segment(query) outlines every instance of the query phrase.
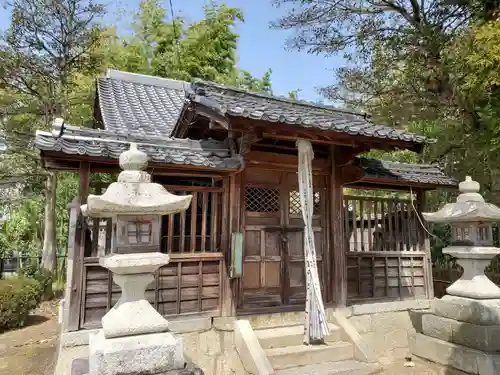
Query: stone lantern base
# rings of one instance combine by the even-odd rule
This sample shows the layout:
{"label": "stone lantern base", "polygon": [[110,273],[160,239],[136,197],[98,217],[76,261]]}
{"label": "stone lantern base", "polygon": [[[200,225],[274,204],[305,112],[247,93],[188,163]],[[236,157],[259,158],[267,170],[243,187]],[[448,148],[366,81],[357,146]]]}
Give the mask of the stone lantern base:
{"label": "stone lantern base", "polygon": [[183,369],[185,365],[182,339],[168,332],[115,338],[108,339],[104,337],[104,333],[101,329],[101,331],[89,339],[89,374],[95,375],[156,374],[162,374],[168,371]]}
{"label": "stone lantern base", "polygon": [[102,329],[89,337],[88,375],[141,375],[190,374],[184,370],[186,365],[184,358],[182,338],[174,335],[168,331],[168,321],[155,310],[145,298],[145,289],[154,279],[153,273],[161,266],[168,263],[169,259],[168,255],[159,253],[135,253],[131,254],[114,254],[100,258],[100,265],[113,272],[113,280],[121,287],[122,293],[118,302],[102,319]]}
{"label": "stone lantern base", "polygon": [[482,300],[446,295],[442,299],[433,301],[431,311],[422,315],[419,332],[410,336],[409,343],[413,354],[417,356],[445,366],[460,370],[468,374],[489,375],[500,375],[500,299]]}

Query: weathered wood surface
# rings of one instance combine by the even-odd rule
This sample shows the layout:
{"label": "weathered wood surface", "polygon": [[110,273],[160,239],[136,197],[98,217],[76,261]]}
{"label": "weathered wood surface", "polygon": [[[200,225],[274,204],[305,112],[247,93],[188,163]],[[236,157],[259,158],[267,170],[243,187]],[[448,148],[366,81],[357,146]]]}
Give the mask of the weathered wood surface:
{"label": "weathered wood surface", "polygon": [[[157,310],[164,316],[172,316],[202,313],[213,316],[219,316],[221,307],[220,302],[221,270],[223,259],[223,253],[212,253],[203,255],[191,255],[173,254],[169,264],[159,269],[154,280],[148,287],[146,291],[146,297]],[[111,280],[111,273],[99,265],[97,258],[87,258],[84,267],[85,281],[83,293],[84,299],[84,308],[80,324],[84,328],[99,326],[101,318],[118,300],[121,294],[120,287]]]}
{"label": "weathered wood surface", "polygon": [[428,293],[426,285],[426,273],[425,268],[427,260],[425,252],[415,251],[416,252],[383,251],[381,252],[347,252],[348,303],[354,303],[362,300],[379,299],[395,299],[424,298],[428,297]]}
{"label": "weathered wood surface", "polygon": [[[154,281],[148,288],[146,294],[147,298],[160,313],[166,316],[182,316],[196,314],[215,316],[220,315],[223,298],[229,291],[223,292],[224,283],[222,279],[226,274],[223,248],[227,248],[227,234],[228,222],[222,220],[225,212],[227,217],[227,197],[230,190],[226,187],[212,187],[167,185],[167,190],[178,195],[193,194],[192,202],[188,210],[179,214],[164,216],[162,222],[162,233],[156,235],[161,238],[161,251],[170,255],[170,263],[159,270]],[[90,218],[87,230],[90,243],[82,264],[83,280],[80,290],[81,294],[79,321],[79,327],[91,327],[98,326],[102,317],[117,301],[120,295],[120,288],[113,282],[111,273],[98,265],[99,247],[98,242],[100,237],[105,254],[111,253],[112,226],[109,221],[104,225],[91,225],[100,221]],[[104,230],[105,234],[100,236],[98,227]]]}
{"label": "weathered wood surface", "polygon": [[417,208],[417,201],[406,200],[355,196],[344,196],[344,232],[346,236],[346,251],[419,251],[423,249],[426,234],[422,232],[422,228],[418,219]]}
{"label": "weathered wood surface", "polygon": [[345,248],[346,237],[344,233],[344,225],[346,212],[343,209],[343,197],[342,178],[341,171],[338,167],[339,163],[345,162],[341,156],[343,149],[332,146],[330,150],[331,169],[329,179],[329,185],[330,199],[329,203],[330,213],[330,251],[332,263],[331,267],[333,300],[335,306],[342,307],[347,304],[347,274]]}
{"label": "weathered wood surface", "polygon": [[[69,312],[68,330],[72,331],[79,329],[79,317],[81,313],[81,306],[83,283],[84,285],[83,265],[86,242],[84,219],[79,209],[78,210],[78,216],[76,226],[74,233],[74,244],[73,273],[71,289],[71,294]],[[86,162],[80,162],[79,187],[79,204],[86,204],[89,191],[89,175],[90,165]]]}
{"label": "weathered wood surface", "polygon": [[[244,235],[243,276],[240,287],[239,309],[247,311],[264,307],[298,305],[305,303],[305,280],[303,242],[303,222],[298,191],[298,183],[296,174],[282,171],[269,171],[249,167],[244,173],[243,227]],[[323,255],[326,222],[325,215],[326,190],[323,177],[315,176],[315,188],[313,226],[315,237],[320,278],[325,278]]]}

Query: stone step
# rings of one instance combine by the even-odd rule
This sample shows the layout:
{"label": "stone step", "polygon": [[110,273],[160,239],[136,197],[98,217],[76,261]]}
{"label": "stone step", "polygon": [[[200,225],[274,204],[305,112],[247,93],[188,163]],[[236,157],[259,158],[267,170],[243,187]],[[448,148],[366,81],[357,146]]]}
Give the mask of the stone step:
{"label": "stone step", "polygon": [[273,375],[372,375],[380,373],[382,371],[382,367],[377,364],[372,364],[364,363],[354,360],[344,360],[346,361],[331,362],[320,364],[316,364],[297,367],[281,370],[274,373]]}
{"label": "stone step", "polygon": [[335,342],[321,345],[300,345],[268,349],[264,350],[267,357],[272,366],[275,371],[294,367],[301,366],[353,359],[353,347],[351,343],[343,342]]}
{"label": "stone step", "polygon": [[[302,345],[304,336],[304,325],[294,325],[296,326],[281,327],[277,327],[265,329],[259,329],[254,331],[263,349],[268,349],[281,347]],[[336,324],[329,323],[330,335],[326,338],[325,342],[336,342],[341,340],[341,328],[335,325]]]}

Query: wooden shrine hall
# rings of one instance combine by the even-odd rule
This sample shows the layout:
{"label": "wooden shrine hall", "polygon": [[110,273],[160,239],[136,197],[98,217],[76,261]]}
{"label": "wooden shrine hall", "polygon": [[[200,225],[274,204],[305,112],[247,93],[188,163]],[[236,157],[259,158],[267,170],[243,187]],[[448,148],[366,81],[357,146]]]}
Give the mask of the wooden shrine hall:
{"label": "wooden shrine hall", "polygon": [[[297,139],[309,140],[313,146],[314,231],[321,288],[325,305],[341,306],[361,302],[429,298],[433,296],[429,242],[419,214],[425,205],[425,192],[440,187],[456,187],[457,183],[435,166],[405,164],[368,159],[359,156],[372,149],[390,150],[403,149],[420,152],[428,140],[421,136],[373,123],[367,116],[309,103],[254,93],[199,80],[190,83],[110,70],[105,77],[98,78],[93,128],[77,128],[57,119],[51,132],[37,131],[34,146],[40,150],[45,169],[61,172],[78,172],[80,177],[79,195],[71,209],[68,253],[70,270],[69,305],[69,330],[98,327],[101,318],[118,300],[120,292],[107,270],[99,266],[98,257],[111,252],[112,220],[83,219],[78,206],[85,203],[89,193],[101,194],[106,187],[90,175],[106,173],[115,176],[119,172],[118,157],[133,142],[149,156],[148,171],[173,194],[193,194],[191,207],[186,212],[163,217],[161,235],[162,251],[170,255],[170,263],[159,270],[146,295],[158,312],[170,317],[227,316],[303,309],[305,297],[303,226],[297,176]],[[377,198],[364,192],[373,189],[395,191],[389,198]]]}

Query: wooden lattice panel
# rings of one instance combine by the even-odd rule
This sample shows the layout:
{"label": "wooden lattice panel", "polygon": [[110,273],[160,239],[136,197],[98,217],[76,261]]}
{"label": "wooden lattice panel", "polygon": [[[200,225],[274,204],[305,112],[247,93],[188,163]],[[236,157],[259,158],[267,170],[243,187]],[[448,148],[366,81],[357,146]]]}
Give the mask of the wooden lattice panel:
{"label": "wooden lattice panel", "polygon": [[[302,213],[300,198],[300,194],[299,191],[290,191],[289,196],[289,214],[294,215],[301,215]],[[314,192],[313,201],[313,214],[320,214],[320,192]]]}
{"label": "wooden lattice panel", "polygon": [[254,187],[247,187],[245,190],[245,210],[248,212],[268,212],[270,213],[275,212],[279,212],[280,206],[280,193],[279,189],[266,188]]}

